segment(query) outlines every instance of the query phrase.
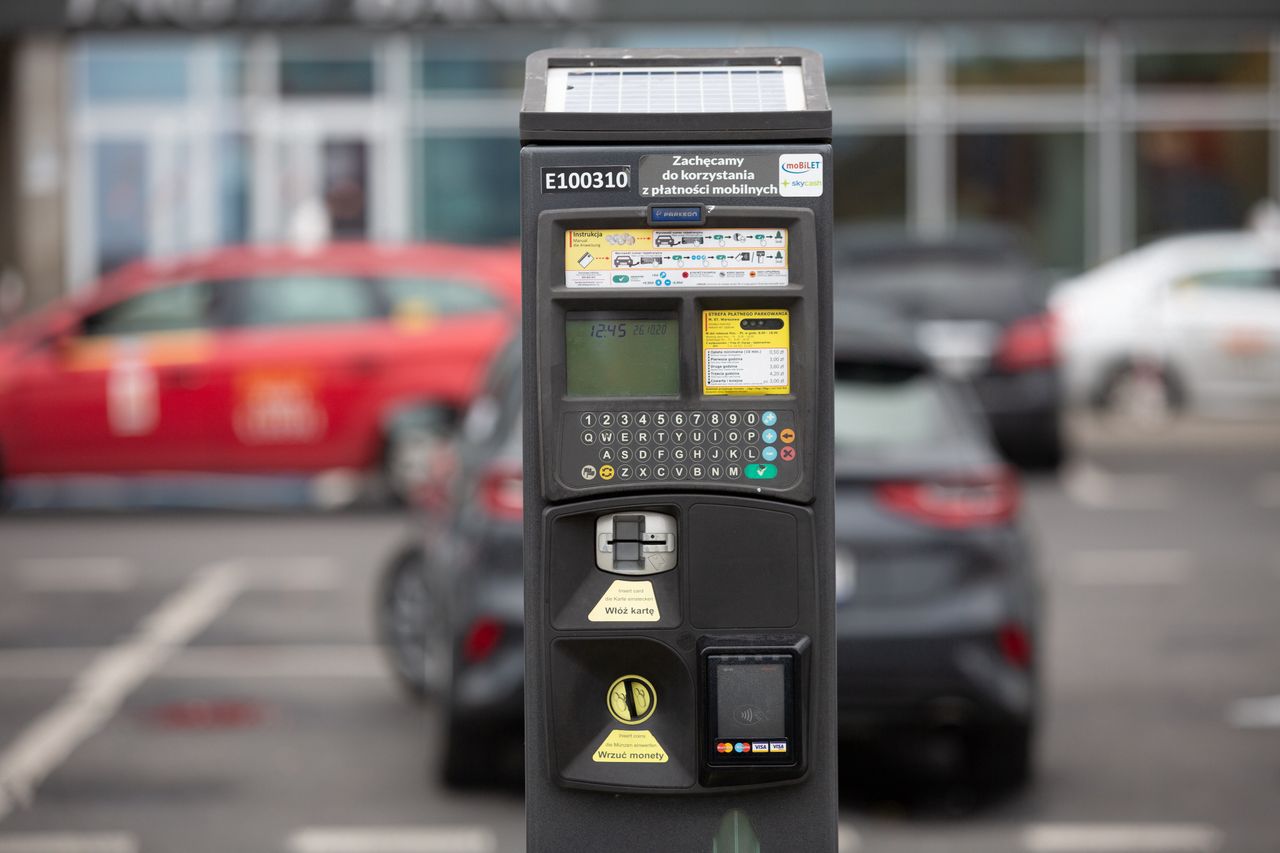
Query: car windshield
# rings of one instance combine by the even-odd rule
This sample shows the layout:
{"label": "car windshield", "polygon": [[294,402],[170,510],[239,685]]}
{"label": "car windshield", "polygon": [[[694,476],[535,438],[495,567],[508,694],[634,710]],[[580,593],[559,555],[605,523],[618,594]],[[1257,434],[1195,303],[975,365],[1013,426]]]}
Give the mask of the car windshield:
{"label": "car windshield", "polygon": [[954,443],[961,438],[962,428],[934,376],[910,367],[853,363],[836,363],[834,384],[835,448],[837,457],[849,458],[903,454],[925,447]]}
{"label": "car windshield", "polygon": [[841,303],[871,299],[888,303],[911,319],[1002,319],[1025,313],[1032,303],[1025,270],[1017,265],[992,259],[936,258],[871,260],[846,264],[839,272],[836,283],[836,312],[841,311]]}

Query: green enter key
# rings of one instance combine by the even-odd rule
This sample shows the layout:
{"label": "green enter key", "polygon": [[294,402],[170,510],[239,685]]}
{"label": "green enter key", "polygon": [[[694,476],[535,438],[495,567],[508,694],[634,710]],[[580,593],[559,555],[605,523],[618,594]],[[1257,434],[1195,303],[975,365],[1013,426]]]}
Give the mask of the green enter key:
{"label": "green enter key", "polygon": [[750,464],[746,466],[745,472],[747,479],[758,480],[774,479],[777,475],[777,467],[772,464]]}

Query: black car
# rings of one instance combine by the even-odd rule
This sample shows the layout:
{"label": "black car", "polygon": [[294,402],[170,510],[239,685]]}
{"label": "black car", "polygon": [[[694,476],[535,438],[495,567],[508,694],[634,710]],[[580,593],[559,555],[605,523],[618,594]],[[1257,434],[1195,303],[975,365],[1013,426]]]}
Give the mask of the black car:
{"label": "black car", "polygon": [[883,303],[913,322],[917,342],[946,373],[971,382],[985,410],[999,446],[1009,460],[1029,468],[1056,468],[1066,453],[1061,421],[1062,396],[1054,322],[1046,307],[1046,277],[1029,260],[1014,237],[1002,228],[971,226],[944,238],[926,239],[895,230],[868,227],[847,229],[837,235],[835,255],[835,315],[869,298]]}
{"label": "black car", "polygon": [[[1037,701],[1038,595],[1030,549],[1018,523],[1016,483],[993,449],[968,387],[938,372],[914,344],[908,327],[879,308],[863,306],[837,324],[835,378],[837,605],[840,728],[848,737],[889,728],[941,729],[963,741],[980,775],[1001,786],[1020,784],[1030,772]],[[404,631],[401,641],[444,645],[425,652],[411,647],[393,657],[402,661],[421,660],[445,707],[443,777],[452,784],[481,784],[519,760],[523,707],[519,353],[507,352],[465,423],[450,508],[437,514],[416,557],[391,571],[411,588],[416,573],[426,598],[446,604],[424,610],[417,623],[438,621],[437,630]],[[391,593],[383,613],[402,612]]]}
{"label": "black car", "polygon": [[519,345],[512,342],[495,360],[484,389],[468,410],[452,448],[431,460],[422,534],[390,563],[384,574],[377,613],[378,631],[394,673],[410,695],[438,699],[442,713],[442,778],[450,785],[461,787],[519,778],[522,763],[523,665],[522,468]]}
{"label": "black car", "polygon": [[994,451],[970,387],[938,371],[914,344],[907,326],[860,306],[836,324],[835,402],[835,514],[839,724],[842,740],[893,731],[936,731],[960,741],[975,777],[995,788],[1018,787],[1030,777],[1038,706],[1037,667],[1040,615],[1040,586],[1029,541],[1020,525],[1017,480]]}

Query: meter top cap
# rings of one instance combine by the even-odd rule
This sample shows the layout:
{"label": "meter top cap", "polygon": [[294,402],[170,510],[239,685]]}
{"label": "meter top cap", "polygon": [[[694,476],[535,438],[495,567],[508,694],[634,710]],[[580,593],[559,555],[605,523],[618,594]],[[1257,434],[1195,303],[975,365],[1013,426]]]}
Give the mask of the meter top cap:
{"label": "meter top cap", "polygon": [[832,121],[820,54],[801,48],[766,47],[722,49],[551,49],[529,55],[520,123],[522,143],[645,142],[831,141]]}

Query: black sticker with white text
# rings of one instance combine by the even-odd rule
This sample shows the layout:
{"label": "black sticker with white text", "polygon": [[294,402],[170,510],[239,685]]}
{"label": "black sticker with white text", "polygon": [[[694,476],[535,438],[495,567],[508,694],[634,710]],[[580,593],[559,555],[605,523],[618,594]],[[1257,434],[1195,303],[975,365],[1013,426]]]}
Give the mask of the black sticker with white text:
{"label": "black sticker with white text", "polygon": [[631,166],[616,166],[568,167],[543,167],[541,175],[541,188],[543,193],[564,192],[616,191],[629,189],[631,184]]}

